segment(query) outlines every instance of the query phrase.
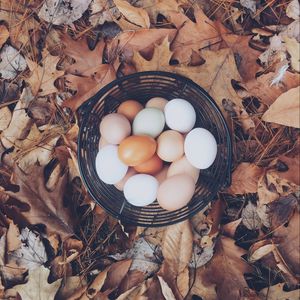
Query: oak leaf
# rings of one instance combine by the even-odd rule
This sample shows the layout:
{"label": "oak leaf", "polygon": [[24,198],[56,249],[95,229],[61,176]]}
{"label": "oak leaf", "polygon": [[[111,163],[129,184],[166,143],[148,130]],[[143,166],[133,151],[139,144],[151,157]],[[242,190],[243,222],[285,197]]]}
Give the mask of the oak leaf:
{"label": "oak leaf", "polygon": [[53,191],[49,192],[45,186],[44,177],[44,168],[36,165],[30,166],[26,171],[26,173],[20,169],[17,165],[15,165],[13,175],[11,179],[12,183],[19,186],[19,192],[6,191],[7,194],[29,205],[30,209],[27,211],[22,212],[23,216],[32,224],[45,224],[48,233],[54,232],[60,234],[63,240],[65,239],[73,234],[72,226],[74,218],[70,213],[69,210],[64,207],[63,202],[64,191],[67,183],[67,174],[64,174],[59,180]]}
{"label": "oak leaf", "polygon": [[48,51],[44,49],[42,54],[43,56],[42,65],[39,64],[33,61],[28,58],[26,58],[27,63],[31,72],[31,74],[27,81],[30,84],[32,92],[34,96],[38,95],[43,96],[53,93],[58,92],[57,88],[54,85],[54,81],[59,77],[63,76],[64,72],[65,71],[57,70],[57,65],[60,59],[60,56],[52,56]]}
{"label": "oak leaf", "polygon": [[232,175],[232,181],[231,185],[228,190],[228,192],[235,194],[237,194],[256,193],[258,188],[258,181],[261,175],[263,174],[264,170],[260,167],[259,167],[252,163],[242,162],[237,167],[234,171]]}
{"label": "oak leaf", "polygon": [[300,112],[300,87],[296,87],[298,88],[293,88],[284,93],[280,95],[264,114],[262,117],[262,120],[279,124],[293,127],[300,128],[300,120],[299,116]]}
{"label": "oak leaf", "polygon": [[24,284],[17,285],[13,289],[18,292],[23,300],[31,300],[37,298],[41,300],[45,300],[54,299],[56,293],[59,288],[61,283],[61,279],[58,280],[50,284],[48,282],[48,278],[50,270],[42,266],[33,270],[29,271],[28,282]]}
{"label": "oak leaf", "polygon": [[114,2],[116,6],[119,10],[125,17],[126,19],[132,23],[137,25],[143,28],[149,28],[150,26],[150,20],[148,15],[146,11],[142,8],[135,7],[126,1],[124,0],[114,0]]}

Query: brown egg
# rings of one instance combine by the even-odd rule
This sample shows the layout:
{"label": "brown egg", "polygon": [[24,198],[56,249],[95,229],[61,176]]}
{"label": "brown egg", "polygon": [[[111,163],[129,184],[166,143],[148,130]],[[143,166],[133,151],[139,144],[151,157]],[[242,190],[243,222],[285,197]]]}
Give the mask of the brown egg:
{"label": "brown egg", "polygon": [[121,142],[118,149],[119,158],[128,166],[136,166],[149,160],[155,153],[157,145],[155,140],[148,136],[136,135],[128,137]]}
{"label": "brown egg", "polygon": [[195,189],[194,179],[190,176],[186,174],[180,174],[167,178],[159,187],[157,197],[157,201],[161,207],[167,210],[172,211],[179,209],[187,205],[193,196]]}
{"label": "brown egg", "polygon": [[172,162],[182,157],[184,153],[184,140],[183,136],[179,132],[172,130],[169,130],[165,131],[159,136],[157,141],[158,145],[157,152],[158,156],[163,160],[168,162]]}
{"label": "brown egg", "polygon": [[143,105],[138,102],[134,100],[128,100],[124,102],[119,105],[117,112],[124,115],[128,120],[132,122],[135,117],[138,113],[140,111],[144,108]]}
{"label": "brown egg", "polygon": [[170,166],[164,166],[160,172],[155,175],[155,177],[158,181],[160,185],[167,177],[167,174],[169,167]]}
{"label": "brown egg", "polygon": [[161,170],[163,166],[163,161],[156,155],[158,154],[154,154],[154,156],[145,162],[134,167],[135,170],[140,173],[144,173],[153,175],[157,173]]}
{"label": "brown egg", "polygon": [[156,108],[161,110],[164,111],[164,108],[168,102],[169,101],[164,98],[160,97],[153,97],[155,98],[151,98],[146,104],[146,107],[152,108]]}
{"label": "brown egg", "polygon": [[123,191],[125,184],[129,178],[136,174],[137,172],[133,169],[135,168],[129,168],[124,178],[119,181],[119,182],[114,185],[118,190]]}

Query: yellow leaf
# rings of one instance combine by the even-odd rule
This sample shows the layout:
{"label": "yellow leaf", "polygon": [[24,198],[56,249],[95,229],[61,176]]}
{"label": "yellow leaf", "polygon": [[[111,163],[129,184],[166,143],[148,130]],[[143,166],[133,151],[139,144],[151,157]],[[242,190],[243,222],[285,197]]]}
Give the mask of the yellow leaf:
{"label": "yellow leaf", "polygon": [[300,90],[300,86],[291,89],[284,93],[280,95],[264,114],[262,120],[267,122],[271,122],[287,126],[295,127],[296,128],[300,128]]}
{"label": "yellow leaf", "polygon": [[146,11],[142,8],[138,8],[133,6],[126,1],[124,0],[114,0],[115,5],[116,5],[120,12],[124,15],[127,20],[134,24],[138,25],[143,28],[149,28],[150,26],[150,20],[148,15]]}

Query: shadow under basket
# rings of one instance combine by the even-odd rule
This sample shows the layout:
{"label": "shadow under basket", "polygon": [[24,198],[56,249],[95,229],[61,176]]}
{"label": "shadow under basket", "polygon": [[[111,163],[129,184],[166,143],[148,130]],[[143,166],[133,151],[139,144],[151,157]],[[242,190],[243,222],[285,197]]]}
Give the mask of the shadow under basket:
{"label": "shadow under basket", "polygon": [[[137,73],[115,80],[100,90],[97,94],[82,105],[78,111],[80,126],[78,141],[78,158],[81,177],[88,191],[94,200],[110,214],[127,224],[150,227],[170,225],[184,220],[191,217],[206,206],[211,201],[216,199],[218,191],[228,186],[231,179],[231,164],[232,150],[230,134],[223,116],[213,99],[200,87],[192,81],[176,74],[155,71]],[[194,195],[190,202],[184,207],[175,211],[167,211],[161,208],[156,201],[148,206],[140,207],[133,206],[127,202],[122,192],[118,190],[112,185],[108,185],[101,181],[96,173],[95,162],[100,138],[99,125],[104,116],[115,111],[121,103],[129,99],[133,99],[145,105],[151,97],[162,97],[167,99],[180,98],[187,100],[193,105],[197,115],[195,127],[203,127],[210,131],[216,139],[218,146],[217,156],[212,166],[205,170],[201,170]]]}

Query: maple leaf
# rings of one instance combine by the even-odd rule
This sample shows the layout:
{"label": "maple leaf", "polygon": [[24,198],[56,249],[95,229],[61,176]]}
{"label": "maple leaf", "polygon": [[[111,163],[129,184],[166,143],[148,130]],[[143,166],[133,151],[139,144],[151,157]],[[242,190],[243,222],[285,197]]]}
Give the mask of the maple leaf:
{"label": "maple leaf", "polygon": [[50,284],[48,282],[48,278],[50,270],[42,266],[33,270],[29,271],[29,274],[27,283],[18,285],[12,289],[19,293],[23,300],[29,300],[36,299],[37,294],[40,300],[45,300],[54,299],[55,295],[59,288],[61,284],[62,278]]}
{"label": "maple leaf", "polygon": [[31,74],[27,81],[30,84],[33,95],[38,95],[43,96],[58,92],[57,88],[54,85],[54,81],[59,77],[63,76],[64,72],[65,71],[57,70],[57,64],[61,58],[58,56],[53,56],[44,48],[43,55],[42,66],[33,61],[26,57],[26,61],[31,72]]}
{"label": "maple leaf", "polygon": [[240,82],[241,79],[235,64],[234,57],[230,49],[223,49],[216,51],[206,51],[202,55],[206,62],[202,65],[198,66],[188,66],[184,65],[174,66],[170,66],[169,63],[172,53],[169,49],[170,44],[167,38],[165,38],[161,45],[156,45],[151,60],[146,60],[141,54],[136,51],[134,53],[133,62],[138,72],[139,71],[144,71],[157,70],[173,72],[188,77],[205,89],[216,101],[221,109],[224,111],[222,103],[224,99],[229,99],[237,105],[242,106],[240,97],[237,94],[233,88],[231,83],[232,79]]}
{"label": "maple leaf", "polygon": [[300,112],[300,104],[299,100],[300,96],[300,87],[296,87],[298,88],[293,88],[284,93],[280,95],[264,114],[262,117],[262,121],[271,122],[287,126],[295,127],[300,129],[300,120],[299,116]]}
{"label": "maple leaf", "polygon": [[18,185],[20,188],[18,192],[6,191],[7,194],[29,205],[30,209],[27,211],[22,212],[23,216],[32,224],[45,224],[47,228],[48,233],[54,232],[60,234],[64,240],[65,239],[73,234],[72,226],[74,219],[71,215],[68,209],[64,207],[63,202],[64,190],[67,182],[67,178],[66,174],[59,178],[54,190],[50,192],[45,186],[44,177],[44,168],[36,165],[28,167],[25,174],[17,165],[15,165],[12,180],[11,178],[12,183]]}

